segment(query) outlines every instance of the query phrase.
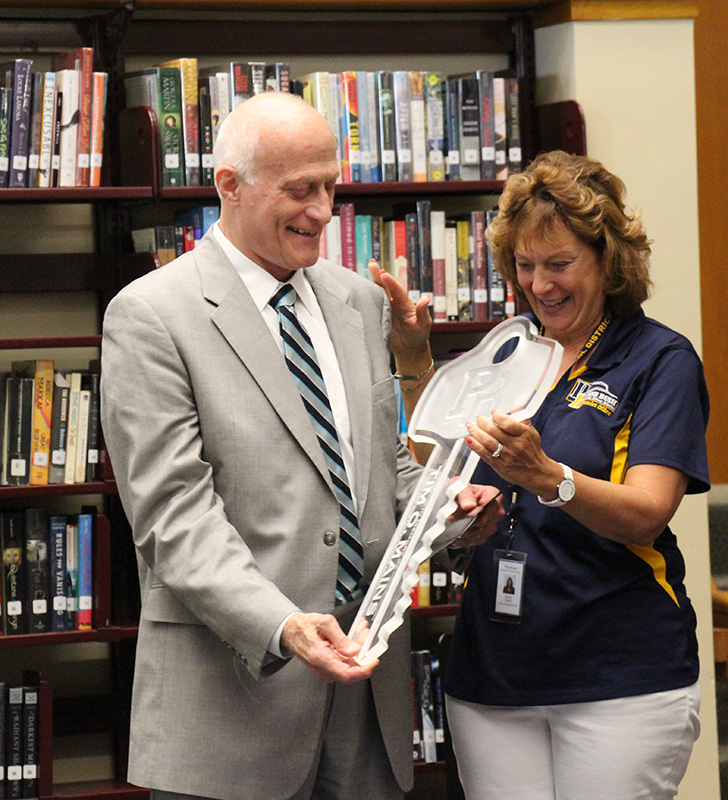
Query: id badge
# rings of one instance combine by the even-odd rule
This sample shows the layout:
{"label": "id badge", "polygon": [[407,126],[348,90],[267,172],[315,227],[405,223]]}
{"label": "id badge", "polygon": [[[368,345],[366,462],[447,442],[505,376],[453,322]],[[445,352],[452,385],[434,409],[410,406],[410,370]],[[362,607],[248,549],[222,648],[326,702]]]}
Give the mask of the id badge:
{"label": "id badge", "polygon": [[517,624],[521,622],[523,591],[527,554],[510,550],[499,549],[494,551],[493,564],[493,578],[494,594],[491,607],[490,620]]}

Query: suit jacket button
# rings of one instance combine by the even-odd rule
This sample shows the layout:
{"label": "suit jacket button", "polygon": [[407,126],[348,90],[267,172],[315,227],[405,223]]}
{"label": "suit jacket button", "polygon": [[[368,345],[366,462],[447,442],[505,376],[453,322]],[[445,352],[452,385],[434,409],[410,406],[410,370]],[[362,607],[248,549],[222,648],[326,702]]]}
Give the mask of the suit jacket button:
{"label": "suit jacket button", "polygon": [[332,533],[334,532],[327,531],[323,537],[324,544],[328,546],[332,546],[336,543],[337,539],[336,534]]}

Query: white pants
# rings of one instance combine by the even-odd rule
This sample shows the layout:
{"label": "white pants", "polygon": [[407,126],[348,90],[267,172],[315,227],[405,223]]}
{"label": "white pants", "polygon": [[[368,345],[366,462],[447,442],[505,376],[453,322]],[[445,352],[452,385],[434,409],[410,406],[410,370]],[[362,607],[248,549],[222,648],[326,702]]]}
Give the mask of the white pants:
{"label": "white pants", "polygon": [[674,797],[686,770],[693,746],[699,735],[700,690],[697,683],[684,689],[597,702],[531,707],[499,707],[471,703],[447,697],[447,715],[460,778],[467,800],[667,800]]}

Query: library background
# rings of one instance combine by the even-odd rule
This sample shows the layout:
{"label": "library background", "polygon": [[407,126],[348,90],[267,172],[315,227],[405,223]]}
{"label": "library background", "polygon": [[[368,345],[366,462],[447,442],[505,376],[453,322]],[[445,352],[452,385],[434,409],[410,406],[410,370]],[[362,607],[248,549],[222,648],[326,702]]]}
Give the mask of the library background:
{"label": "library background", "polygon": [[[653,240],[654,295],[646,311],[688,336],[703,355],[713,396],[709,443],[713,484],[728,483],[720,419],[725,356],[714,341],[725,294],[716,262],[726,231],[705,215],[720,214],[705,198],[717,186],[702,151],[719,158],[719,141],[703,148],[702,131],[718,136],[714,106],[722,91],[701,92],[704,83],[715,82],[716,64],[701,68],[701,54],[725,31],[726,13],[717,0],[694,0],[413,0],[248,2],[64,0],[0,1],[0,66],[16,95],[22,82],[17,59],[30,60],[37,78],[25,79],[38,99],[36,127],[29,105],[29,152],[13,152],[12,125],[3,168],[3,109],[14,92],[0,93],[0,188],[0,289],[0,372],[10,373],[19,399],[28,386],[44,384],[38,362],[52,362],[54,390],[69,397],[68,443],[78,454],[60,470],[51,456],[32,478],[7,457],[0,494],[3,536],[40,521],[66,542],[66,580],[19,623],[17,606],[6,607],[0,645],[0,681],[14,690],[7,717],[23,708],[30,732],[6,769],[24,797],[146,799],[147,793],[125,783],[126,740],[138,607],[134,553],[109,466],[94,435],[94,387],[103,307],[120,286],[167,259],[175,247],[193,247],[198,208],[214,214],[216,199],[205,148],[214,135],[215,91],[236,75],[230,63],[284,65],[261,75],[277,87],[287,78],[295,91],[320,90],[311,102],[336,105],[336,76],[359,101],[360,149],[342,155],[347,179],[336,188],[338,218],[326,237],[327,256],[353,269],[370,250],[394,270],[422,250],[411,243],[430,218],[432,261],[446,264],[431,275],[437,302],[432,349],[441,356],[470,347],[511,310],[506,286],[486,297],[487,252],[458,252],[457,236],[477,231],[497,202],[504,172],[555,146],[595,156],[623,178]],[[703,691],[702,732],[679,796],[683,800],[720,798],[718,699],[727,674],[728,646],[711,622],[710,578],[725,531],[713,532],[721,486],[708,496],[685,497],[674,523],[688,566],[688,589],[698,612]],[[188,121],[168,130],[168,87],[155,98],[137,74],[150,68],[182,58],[197,59],[198,159],[185,143]],[[412,139],[409,148],[392,125],[392,148],[365,145],[385,135],[361,101],[367,85],[382,92],[381,73],[407,78]],[[457,588],[442,593],[433,565],[430,602],[421,594],[413,611],[413,647],[435,655],[456,614]],[[460,798],[446,742],[418,754],[412,800]],[[446,100],[465,96],[471,88],[476,106],[484,91],[492,91],[496,113],[491,138],[467,146],[467,127],[455,157],[447,152],[459,128]],[[62,109],[80,77],[76,147],[61,136],[74,110]],[[84,92],[81,48],[93,48],[92,88]],[[457,292],[458,257],[479,277]],[[428,108],[428,85],[440,89],[440,118]],[[445,152],[430,144],[421,131],[441,131]],[[63,98],[56,115],[51,74]],[[91,559],[82,534],[91,528]],[[362,85],[341,79],[351,72]],[[51,537],[50,551],[63,566]],[[73,148],[76,162],[63,160]]]}

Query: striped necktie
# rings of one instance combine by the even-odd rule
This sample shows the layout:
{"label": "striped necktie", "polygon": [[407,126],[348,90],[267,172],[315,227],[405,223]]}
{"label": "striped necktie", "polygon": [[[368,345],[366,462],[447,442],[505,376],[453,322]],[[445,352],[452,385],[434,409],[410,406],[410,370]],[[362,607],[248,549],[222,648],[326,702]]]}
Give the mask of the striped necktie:
{"label": "striped necktie", "polygon": [[281,284],[269,302],[278,313],[285,360],[289,370],[295,381],[321,446],[340,508],[339,562],[336,591],[336,603],[344,603],[361,596],[362,592],[358,587],[363,571],[363,551],[358,523],[332,412],[325,385],[312,342],[297,317],[295,310],[296,290],[289,284]]}

